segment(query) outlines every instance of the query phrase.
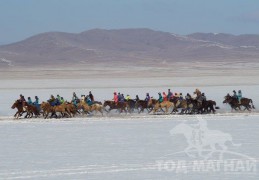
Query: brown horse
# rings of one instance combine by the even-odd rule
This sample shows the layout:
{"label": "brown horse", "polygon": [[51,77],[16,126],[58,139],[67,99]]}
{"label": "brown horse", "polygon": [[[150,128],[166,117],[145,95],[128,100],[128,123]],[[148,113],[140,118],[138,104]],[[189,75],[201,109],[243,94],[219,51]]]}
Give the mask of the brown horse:
{"label": "brown horse", "polygon": [[151,98],[148,102],[148,107],[154,107],[159,101],[156,99]]}
{"label": "brown horse", "polygon": [[47,102],[42,102],[41,104],[41,108],[43,112],[43,115],[45,119],[48,117],[49,113],[51,113],[51,118],[53,116],[54,112],[53,107]]}
{"label": "brown horse", "polygon": [[35,117],[38,117],[40,114],[36,106],[31,105],[24,101],[23,103],[23,107],[24,109],[27,113],[25,117],[26,118],[32,118],[34,113]]}
{"label": "brown horse", "polygon": [[182,109],[180,113],[181,114],[185,114],[190,113],[192,108],[193,108],[193,104],[192,103],[188,103],[188,101],[184,99],[182,100],[178,100],[180,99],[176,100],[176,99],[173,101],[174,107],[171,113],[175,113],[179,111],[176,109],[180,108]]}
{"label": "brown horse", "polygon": [[66,107],[66,111],[69,112],[67,113],[73,116],[74,117],[77,113],[80,114],[79,109],[80,109],[79,106],[76,108],[73,103],[69,103],[67,102],[65,103]]}
{"label": "brown horse", "polygon": [[[105,110],[105,111],[109,113],[111,110],[115,109],[120,110],[120,114],[121,113],[124,111],[126,113],[127,113],[128,103],[124,102],[120,102],[116,103],[115,102],[110,100],[106,100],[105,102],[104,100],[104,104],[103,106]],[[106,110],[106,107],[109,106],[109,110]]]}
{"label": "brown horse", "polygon": [[70,112],[68,111],[67,106],[64,102],[63,104],[56,106],[53,107],[53,111],[55,112],[56,119],[57,117],[57,113],[56,115],[57,112],[61,113],[62,118],[63,117],[67,116],[71,118],[72,116]]}
{"label": "brown horse", "polygon": [[[252,111],[250,110],[251,108],[255,109],[255,107],[254,107],[252,99],[244,98],[242,98],[240,104],[237,98],[233,97],[228,94],[225,97],[225,101],[224,99],[223,103],[228,103],[231,107],[233,111],[233,109],[237,110],[237,107],[240,111],[241,110],[241,106],[243,106],[245,109],[244,110]],[[251,106],[250,104],[251,102]]]}
{"label": "brown horse", "polygon": [[24,114],[25,112],[23,108],[23,104],[22,101],[16,100],[12,106],[10,107],[13,109],[17,108],[17,112],[15,113],[14,117],[17,119],[22,116],[23,112]]}

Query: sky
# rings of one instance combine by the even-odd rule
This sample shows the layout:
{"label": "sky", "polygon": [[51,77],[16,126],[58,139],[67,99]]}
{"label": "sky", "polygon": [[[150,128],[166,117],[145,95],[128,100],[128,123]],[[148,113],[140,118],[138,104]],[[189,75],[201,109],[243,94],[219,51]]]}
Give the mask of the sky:
{"label": "sky", "polygon": [[0,44],[5,44],[19,41],[34,35],[45,32],[56,31],[76,33],[96,28],[109,29],[142,28],[148,28],[161,31],[170,32],[183,35],[199,32],[210,33],[226,33],[238,35],[241,34],[259,34],[259,0],[0,0]]}

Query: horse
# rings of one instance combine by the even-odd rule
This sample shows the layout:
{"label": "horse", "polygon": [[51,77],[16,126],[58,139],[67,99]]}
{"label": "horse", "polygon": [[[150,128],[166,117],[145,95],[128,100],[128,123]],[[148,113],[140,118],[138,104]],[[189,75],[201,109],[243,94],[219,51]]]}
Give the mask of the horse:
{"label": "horse", "polygon": [[[250,110],[251,108],[255,109],[255,107],[254,107],[252,99],[246,98],[242,98],[240,104],[237,98],[233,97],[228,94],[225,97],[225,101],[224,99],[223,103],[226,103],[230,105],[232,109],[233,111],[233,109],[237,110],[237,107],[240,111],[242,109],[239,107],[244,106],[244,112],[245,110],[252,111]],[[251,102],[251,106],[250,104]]]}
{"label": "horse", "polygon": [[172,102],[174,105],[174,107],[171,113],[172,115],[172,113],[176,113],[178,111],[177,108],[182,108],[181,112],[180,113],[180,114],[184,114],[185,112],[185,114],[190,113],[192,108],[193,108],[193,104],[192,103],[188,103],[188,101],[184,99],[183,100],[179,100],[179,99],[177,100],[171,100],[174,102]]}
{"label": "horse", "polygon": [[13,109],[17,108],[17,112],[15,113],[14,117],[17,119],[22,116],[23,113],[25,112],[23,108],[23,104],[22,101],[16,100],[12,106],[10,107]]}
{"label": "horse", "polygon": [[144,112],[144,109],[148,109],[147,110],[149,114],[152,110],[153,109],[149,110],[151,109],[149,108],[153,108],[149,106],[147,101],[143,100],[138,100],[137,102],[136,100],[135,107],[137,110],[138,108],[138,113]]}
{"label": "horse", "polygon": [[73,117],[78,113],[79,114],[81,113],[79,112],[77,107],[74,106],[74,104],[66,102],[65,104],[66,106],[66,111],[69,112],[67,113],[71,115],[72,113]]}
{"label": "horse", "polygon": [[49,113],[51,113],[51,118],[53,116],[55,112],[54,113],[53,107],[49,104],[51,103],[45,102],[44,101],[40,104],[42,105],[40,106],[43,112],[43,115],[45,119],[48,117]]}
{"label": "horse", "polygon": [[150,107],[154,108],[154,107],[159,101],[156,99],[151,98],[148,102],[148,107]]}
{"label": "horse", "polygon": [[23,103],[23,106],[25,110],[27,113],[25,117],[26,119],[27,117],[32,118],[33,116],[34,113],[35,117],[38,117],[40,114],[38,108],[36,106],[28,104],[25,100]]}
{"label": "horse", "polygon": [[128,112],[131,113],[134,111],[135,107],[136,101],[131,99],[129,99],[125,101],[128,105],[127,108],[128,106]]}
{"label": "horse", "polygon": [[60,105],[58,105],[53,107],[53,110],[55,114],[55,115],[57,119],[57,113],[56,115],[57,112],[61,113],[62,117],[66,117],[64,116],[66,115],[71,118],[72,118],[71,112],[69,111],[68,110],[66,106],[68,106],[64,103]]}
{"label": "horse", "polygon": [[153,111],[154,115],[159,109],[165,108],[167,110],[163,112],[166,113],[167,113],[169,108],[174,107],[174,104],[172,102],[168,101],[164,101],[160,103],[158,101],[155,105]]}
{"label": "horse", "polygon": [[72,117],[71,114],[72,113],[68,111],[66,105],[67,104],[63,104],[56,106],[51,106],[50,103],[46,102],[42,102],[41,107],[42,111],[43,109],[43,113],[45,116],[44,118],[46,119],[48,116],[50,112],[51,114],[50,118],[51,117],[55,116],[56,118],[58,117],[56,113],[58,112],[61,113],[61,114],[63,118],[66,114],[68,117]]}
{"label": "horse", "polygon": [[79,105],[77,106],[83,109],[85,113],[90,114],[90,112],[96,111],[94,112],[100,112],[102,115],[103,117],[103,106],[98,103],[94,104],[90,106],[84,101],[80,101]]}
{"label": "horse", "polygon": [[[111,110],[116,109],[120,109],[120,113],[122,113],[124,111],[126,113],[127,113],[126,108],[127,110],[128,104],[124,102],[119,102],[115,103],[115,101],[107,100],[105,101],[104,102],[103,108],[104,106],[105,111],[109,113]],[[109,106],[109,110],[106,110],[106,107]]]}
{"label": "horse", "polygon": [[[216,102],[212,100],[207,100],[209,101],[203,101],[202,105],[204,109],[203,113],[204,112],[208,112],[207,113],[213,112],[214,114],[216,110],[215,109],[220,109],[218,108],[220,107],[216,106]],[[215,108],[214,107],[215,105]]]}

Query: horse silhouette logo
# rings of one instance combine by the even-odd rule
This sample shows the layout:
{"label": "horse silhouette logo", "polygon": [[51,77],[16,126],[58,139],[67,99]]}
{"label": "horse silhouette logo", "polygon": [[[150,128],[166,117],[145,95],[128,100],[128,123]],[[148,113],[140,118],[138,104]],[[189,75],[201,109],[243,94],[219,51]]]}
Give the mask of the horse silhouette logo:
{"label": "horse silhouette logo", "polygon": [[[227,142],[229,142],[234,146],[239,146],[242,144],[234,144],[231,135],[218,130],[212,130],[207,127],[207,121],[200,116],[197,116],[197,120],[198,120],[196,124],[188,124],[182,123],[176,126],[172,129],[170,131],[170,135],[174,136],[178,134],[183,134],[187,141],[188,145],[184,150],[185,153],[190,157],[194,158],[198,156],[199,157],[205,159],[209,159],[215,152],[219,153],[219,160],[223,159],[223,154],[228,152],[229,153],[228,149]],[[209,152],[207,153],[203,154],[205,153],[203,152]],[[197,153],[192,153],[195,152]]]}

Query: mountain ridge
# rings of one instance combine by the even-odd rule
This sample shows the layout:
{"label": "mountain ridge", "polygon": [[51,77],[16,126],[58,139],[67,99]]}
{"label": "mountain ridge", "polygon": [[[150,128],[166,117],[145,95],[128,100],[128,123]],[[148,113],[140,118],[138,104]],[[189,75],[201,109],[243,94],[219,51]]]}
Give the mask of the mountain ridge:
{"label": "mountain ridge", "polygon": [[259,35],[246,34],[242,35],[234,35],[221,33],[217,34],[209,33],[195,33],[187,35],[180,35],[168,32],[156,31],[145,28],[138,28],[134,29],[118,29],[112,30],[98,29],[94,29],[78,33],[56,32],[49,32],[38,34],[21,41],[14,43],[0,46],[0,67],[24,67],[42,66],[46,67],[59,66],[70,66],[75,64],[84,66],[86,64],[100,64],[104,65],[111,64],[127,64],[157,65],[165,61],[169,63],[178,62],[182,62],[203,61],[207,62],[214,61],[253,61],[259,58]]}

